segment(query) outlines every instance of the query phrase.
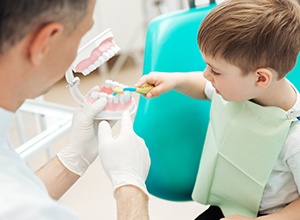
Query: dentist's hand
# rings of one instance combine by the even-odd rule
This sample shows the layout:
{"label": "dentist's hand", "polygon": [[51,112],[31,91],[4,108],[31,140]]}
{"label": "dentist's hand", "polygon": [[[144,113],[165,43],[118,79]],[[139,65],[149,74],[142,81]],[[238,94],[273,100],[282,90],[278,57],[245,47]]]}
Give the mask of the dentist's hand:
{"label": "dentist's hand", "polygon": [[100,122],[98,131],[99,147],[99,156],[104,170],[111,181],[115,191],[119,187],[126,185],[133,185],[144,191],[147,196],[148,194],[145,183],[149,171],[150,163],[150,159],[148,150],[143,139],[136,135],[133,129],[130,114],[126,112],[122,116],[120,133],[116,138],[112,137],[112,131],[110,125],[105,121]]}
{"label": "dentist's hand", "polygon": [[155,86],[151,91],[146,94],[145,97],[150,98],[161,95],[161,94],[169,91],[175,88],[176,84],[176,81],[174,80],[178,74],[171,73],[157,72],[152,72],[148,74],[141,77],[137,83],[135,85],[136,87],[140,87],[146,83],[151,84]]}
{"label": "dentist's hand", "polygon": [[[67,168],[71,171],[81,176],[83,175],[90,164],[94,162],[94,161],[98,155],[98,146],[96,133],[94,127],[94,120],[95,116],[99,114],[105,107],[107,103],[106,98],[101,98],[96,101],[90,105],[86,104],[75,112],[73,119],[69,144],[62,149],[57,155],[59,159],[63,164]],[[99,90],[99,87],[95,87],[89,91],[88,95],[95,90]],[[98,127],[99,121],[95,121]]]}

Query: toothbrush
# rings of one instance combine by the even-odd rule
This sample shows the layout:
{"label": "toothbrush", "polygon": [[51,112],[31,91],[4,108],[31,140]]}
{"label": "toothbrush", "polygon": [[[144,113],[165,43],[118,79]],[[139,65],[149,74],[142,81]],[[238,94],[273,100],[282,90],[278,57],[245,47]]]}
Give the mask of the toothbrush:
{"label": "toothbrush", "polygon": [[114,92],[113,95],[116,95],[121,93],[125,91],[134,92],[136,92],[142,94],[147,94],[154,86],[149,84],[145,84],[140,87],[123,87],[125,88],[120,87],[116,87],[113,91]]}

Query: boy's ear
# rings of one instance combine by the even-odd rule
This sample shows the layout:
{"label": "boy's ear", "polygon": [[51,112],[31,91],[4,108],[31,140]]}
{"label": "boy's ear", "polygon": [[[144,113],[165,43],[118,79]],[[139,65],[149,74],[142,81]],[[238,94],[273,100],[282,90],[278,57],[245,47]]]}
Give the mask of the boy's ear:
{"label": "boy's ear", "polygon": [[56,23],[50,23],[44,26],[35,33],[32,38],[29,47],[29,57],[31,61],[34,65],[39,65],[49,50],[52,44],[55,44],[55,39],[62,33],[63,29],[63,28],[62,24]]}
{"label": "boy's ear", "polygon": [[260,68],[256,70],[256,77],[257,75],[256,85],[261,88],[265,88],[268,87],[268,86],[271,82],[273,78],[273,74],[269,69],[265,68]]}

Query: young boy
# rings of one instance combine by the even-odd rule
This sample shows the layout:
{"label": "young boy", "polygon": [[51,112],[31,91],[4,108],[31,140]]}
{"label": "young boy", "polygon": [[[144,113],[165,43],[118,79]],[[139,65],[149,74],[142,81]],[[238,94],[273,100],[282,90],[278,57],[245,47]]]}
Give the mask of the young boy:
{"label": "young boy", "polygon": [[225,216],[229,219],[247,219],[251,218],[268,219],[300,219],[299,209],[300,205],[300,123],[296,120],[300,115],[300,97],[298,91],[284,76],[294,68],[300,49],[300,8],[296,1],[290,0],[228,0],[214,8],[204,20],[201,25],[198,35],[198,42],[203,58],[207,64],[204,72],[174,73],[167,73],[153,72],[142,77],[135,86],[140,86],[147,82],[156,86],[145,96],[151,98],[174,89],[191,97],[199,99],[210,99],[212,103],[208,130],[193,194],[193,199],[201,203],[213,205],[196,219],[220,219]]}

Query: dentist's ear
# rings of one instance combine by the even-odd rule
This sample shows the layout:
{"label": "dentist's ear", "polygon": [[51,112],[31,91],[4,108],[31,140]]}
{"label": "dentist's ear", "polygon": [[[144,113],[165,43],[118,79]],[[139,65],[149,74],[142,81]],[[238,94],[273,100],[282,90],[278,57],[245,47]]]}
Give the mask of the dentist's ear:
{"label": "dentist's ear", "polygon": [[270,69],[264,68],[260,68],[258,69],[257,69],[255,74],[256,74],[257,79],[256,81],[256,85],[261,88],[265,88],[269,86],[272,81],[274,76],[272,72],[272,71],[268,70]]}
{"label": "dentist's ear", "polygon": [[49,23],[38,30],[33,34],[29,47],[29,58],[34,65],[36,65],[40,64],[44,57],[47,53],[49,51],[49,47],[51,47],[51,44],[55,44],[55,39],[60,35],[63,30],[63,28],[62,24],[56,23]]}

